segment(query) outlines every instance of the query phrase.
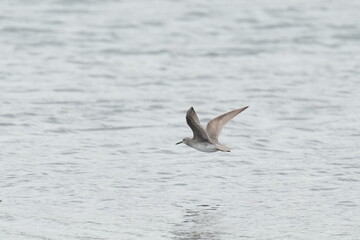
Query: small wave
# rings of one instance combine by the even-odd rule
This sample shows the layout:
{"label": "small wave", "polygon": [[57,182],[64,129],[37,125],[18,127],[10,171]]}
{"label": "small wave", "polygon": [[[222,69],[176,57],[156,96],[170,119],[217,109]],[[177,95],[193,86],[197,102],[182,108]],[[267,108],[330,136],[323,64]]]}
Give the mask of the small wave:
{"label": "small wave", "polygon": [[50,29],[39,28],[29,27],[17,27],[11,26],[9,27],[4,27],[3,26],[2,31],[12,33],[54,33],[54,31]]}
{"label": "small wave", "polygon": [[56,88],[58,89],[53,89],[53,91],[58,92],[83,92],[85,91],[81,89],[71,88]]}
{"label": "small wave", "polygon": [[156,127],[158,126],[148,125],[143,125],[139,126],[128,126],[110,127],[105,127],[93,128],[77,129],[77,131],[83,131],[87,132],[96,131],[113,131],[126,130],[130,129],[147,128],[151,128]]}
{"label": "small wave", "polygon": [[0,126],[16,126],[16,124],[7,122],[3,122],[2,124],[0,121]]}
{"label": "small wave", "polygon": [[309,190],[314,191],[331,191],[338,190],[338,188],[331,188],[320,187],[316,188],[312,188]]}

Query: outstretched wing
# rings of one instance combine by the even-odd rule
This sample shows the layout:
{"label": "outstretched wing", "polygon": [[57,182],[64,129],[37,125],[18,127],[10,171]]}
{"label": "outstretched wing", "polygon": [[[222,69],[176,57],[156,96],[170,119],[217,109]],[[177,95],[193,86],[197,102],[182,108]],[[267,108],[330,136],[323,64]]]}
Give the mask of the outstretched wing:
{"label": "outstretched wing", "polygon": [[240,108],[221,115],[213,119],[207,124],[206,131],[211,140],[216,143],[218,142],[218,138],[225,124],[241,112],[248,108],[248,106],[242,108]]}
{"label": "outstretched wing", "polygon": [[206,131],[202,125],[201,125],[198,117],[193,107],[192,107],[187,111],[186,118],[187,123],[192,130],[193,131],[194,139],[196,139],[199,141],[209,141],[209,137]]}

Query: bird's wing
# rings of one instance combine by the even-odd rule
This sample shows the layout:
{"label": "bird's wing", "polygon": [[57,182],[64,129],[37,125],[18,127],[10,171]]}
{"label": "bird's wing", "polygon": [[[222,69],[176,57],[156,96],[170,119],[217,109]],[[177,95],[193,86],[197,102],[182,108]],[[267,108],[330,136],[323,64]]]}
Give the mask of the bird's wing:
{"label": "bird's wing", "polygon": [[199,141],[209,141],[209,137],[206,131],[202,125],[201,125],[198,117],[193,107],[192,107],[187,111],[186,118],[187,123],[192,130],[193,131],[194,139],[196,139]]}
{"label": "bird's wing", "polygon": [[207,124],[206,131],[211,140],[217,143],[218,142],[218,138],[225,124],[241,112],[248,108],[248,106],[242,108],[240,108],[221,115],[213,119]]}

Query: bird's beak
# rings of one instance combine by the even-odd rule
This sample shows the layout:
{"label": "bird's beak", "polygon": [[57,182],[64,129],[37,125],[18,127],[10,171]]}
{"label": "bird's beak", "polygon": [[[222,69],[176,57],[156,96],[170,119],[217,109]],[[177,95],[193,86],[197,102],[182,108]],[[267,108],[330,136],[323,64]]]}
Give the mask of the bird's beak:
{"label": "bird's beak", "polygon": [[249,106],[246,106],[238,110],[242,110],[239,112],[241,112],[247,109]]}
{"label": "bird's beak", "polygon": [[177,143],[175,144],[177,145],[183,143],[183,140]]}

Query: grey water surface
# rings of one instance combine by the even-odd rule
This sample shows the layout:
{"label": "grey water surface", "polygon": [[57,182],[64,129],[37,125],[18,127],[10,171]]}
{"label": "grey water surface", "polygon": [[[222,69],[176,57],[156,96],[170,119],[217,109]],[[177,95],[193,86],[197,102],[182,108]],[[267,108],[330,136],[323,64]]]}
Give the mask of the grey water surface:
{"label": "grey water surface", "polygon": [[[187,0],[132,1],[116,0],[52,0],[46,1],[4,0],[0,5],[0,240],[57,240],[148,239],[193,240],[275,239],[358,240],[360,233],[360,1],[294,0],[255,1]],[[186,110],[193,105],[203,124],[217,115],[247,105],[251,106],[235,118],[224,128],[220,141],[233,148],[231,153],[204,153],[175,143],[192,134],[185,121]]]}

